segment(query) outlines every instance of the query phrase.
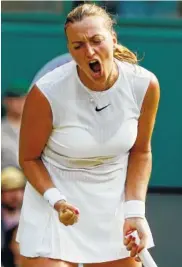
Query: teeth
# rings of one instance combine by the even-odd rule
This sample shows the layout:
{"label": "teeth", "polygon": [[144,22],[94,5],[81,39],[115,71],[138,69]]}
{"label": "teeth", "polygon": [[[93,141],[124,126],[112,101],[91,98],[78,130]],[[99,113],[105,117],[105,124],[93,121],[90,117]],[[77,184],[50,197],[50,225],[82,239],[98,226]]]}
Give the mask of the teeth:
{"label": "teeth", "polygon": [[97,60],[92,60],[88,63],[93,63],[97,62]]}

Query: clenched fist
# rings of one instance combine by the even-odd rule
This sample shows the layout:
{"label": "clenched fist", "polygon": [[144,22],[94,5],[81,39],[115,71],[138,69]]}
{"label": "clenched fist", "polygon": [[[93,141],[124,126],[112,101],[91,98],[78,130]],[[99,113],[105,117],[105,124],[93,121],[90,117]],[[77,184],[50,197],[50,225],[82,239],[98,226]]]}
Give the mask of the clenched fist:
{"label": "clenched fist", "polygon": [[58,212],[59,219],[61,223],[62,223],[66,226],[72,225],[76,223],[78,221],[79,217],[79,210],[75,207],[65,201],[58,201],[55,205],[54,207]]}

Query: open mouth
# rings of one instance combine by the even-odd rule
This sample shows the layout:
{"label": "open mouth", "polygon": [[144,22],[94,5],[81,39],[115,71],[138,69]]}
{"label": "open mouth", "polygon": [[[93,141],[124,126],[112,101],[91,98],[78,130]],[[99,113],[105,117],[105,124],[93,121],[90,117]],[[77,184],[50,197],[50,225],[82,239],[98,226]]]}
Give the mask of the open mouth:
{"label": "open mouth", "polygon": [[92,71],[96,74],[100,74],[101,72],[101,66],[98,60],[92,60],[89,62],[89,66]]}

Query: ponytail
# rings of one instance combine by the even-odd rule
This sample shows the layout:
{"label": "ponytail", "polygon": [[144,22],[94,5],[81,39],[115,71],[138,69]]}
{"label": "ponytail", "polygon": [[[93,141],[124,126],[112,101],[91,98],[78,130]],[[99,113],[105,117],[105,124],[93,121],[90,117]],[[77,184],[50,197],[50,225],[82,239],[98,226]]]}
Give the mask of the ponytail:
{"label": "ponytail", "polygon": [[137,64],[138,62],[137,56],[131,51],[127,48],[123,46],[120,44],[116,44],[115,46],[114,53],[114,57],[119,60],[122,61],[127,62],[133,64]]}

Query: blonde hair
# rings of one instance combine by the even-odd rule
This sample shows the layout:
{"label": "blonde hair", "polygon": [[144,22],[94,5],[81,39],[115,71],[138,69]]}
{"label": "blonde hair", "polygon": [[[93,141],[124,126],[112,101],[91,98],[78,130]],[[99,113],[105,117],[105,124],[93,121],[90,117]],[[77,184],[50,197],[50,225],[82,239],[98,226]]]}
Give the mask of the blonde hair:
{"label": "blonde hair", "polygon": [[1,173],[1,186],[2,190],[11,190],[20,188],[24,188],[25,186],[26,180],[24,175],[22,171],[17,168],[12,166],[7,166],[9,167],[4,168]]}
{"label": "blonde hair", "polygon": [[[69,23],[72,23],[80,21],[86,17],[91,16],[99,16],[105,19],[106,25],[106,26],[110,32],[114,32],[113,25],[114,27],[115,22],[111,17],[109,13],[105,12],[107,11],[101,7],[94,4],[90,4],[86,3],[81,5],[80,5],[71,11],[68,15],[65,24],[65,33]],[[137,64],[138,62],[137,56],[134,53],[124,46],[120,44],[116,44],[114,50],[114,57],[121,61],[123,61],[134,64]]]}

